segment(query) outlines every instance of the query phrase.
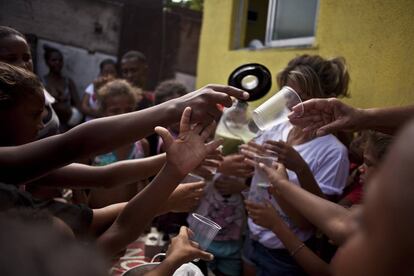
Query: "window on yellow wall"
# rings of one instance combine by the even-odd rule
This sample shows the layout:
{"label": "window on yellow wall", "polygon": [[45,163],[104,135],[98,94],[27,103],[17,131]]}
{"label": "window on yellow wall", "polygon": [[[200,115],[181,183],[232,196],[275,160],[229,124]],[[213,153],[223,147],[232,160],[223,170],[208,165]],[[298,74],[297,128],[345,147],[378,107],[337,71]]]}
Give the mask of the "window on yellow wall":
{"label": "window on yellow wall", "polygon": [[[240,0],[237,7],[237,17],[235,33],[234,48],[243,48],[247,47],[251,48],[272,47],[305,46],[314,44],[315,38],[315,34],[318,5],[319,0]],[[242,29],[246,30],[243,33]]]}

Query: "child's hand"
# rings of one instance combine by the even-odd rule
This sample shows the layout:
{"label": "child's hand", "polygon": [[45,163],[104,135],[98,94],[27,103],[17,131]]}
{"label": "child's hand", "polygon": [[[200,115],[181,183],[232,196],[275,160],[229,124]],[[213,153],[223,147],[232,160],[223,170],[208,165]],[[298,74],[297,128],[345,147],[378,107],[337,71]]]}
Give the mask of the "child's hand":
{"label": "child's hand", "polygon": [[194,235],[191,230],[184,226],[182,226],[180,230],[179,235],[173,238],[167,252],[167,260],[179,266],[195,259],[200,259],[210,261],[215,257],[211,254],[206,252],[199,249],[199,245],[195,242],[191,241],[189,237],[190,235]]}
{"label": "child's hand", "polygon": [[251,141],[249,142],[250,143],[244,144],[239,147],[241,152],[244,156],[245,157],[244,162],[249,165],[253,167],[256,165],[255,160],[255,156],[258,155],[267,155],[266,149],[262,146]]}
{"label": "child's hand", "polygon": [[217,189],[220,194],[225,195],[229,195],[239,193],[248,187],[244,184],[244,179],[236,178],[232,178],[225,175],[223,175],[217,179],[214,183],[215,188]]}
{"label": "child's hand", "polygon": [[282,141],[273,141],[269,140],[264,143],[264,148],[269,151],[273,151],[278,158],[278,162],[283,164],[286,168],[293,171],[297,173],[301,172],[307,164],[298,152],[291,146]]}
{"label": "child's hand", "polygon": [[285,167],[283,164],[277,163],[276,162],[275,167],[269,167],[262,163],[260,163],[260,168],[264,170],[268,177],[270,182],[273,185],[269,188],[269,192],[275,196],[277,195],[278,191],[278,186],[279,186],[281,182],[289,180],[287,172]]}
{"label": "child's hand", "polygon": [[198,205],[200,200],[204,193],[205,182],[195,182],[193,183],[187,183],[178,185],[174,192],[170,196],[168,200],[168,204],[171,211],[176,212],[190,212],[194,210]]}
{"label": "child's hand", "polygon": [[218,170],[220,172],[226,175],[229,175],[246,178],[252,176],[254,171],[254,167],[244,162],[245,156],[241,154],[235,154],[231,155],[225,156]]}
{"label": "child's hand", "polygon": [[167,129],[160,127],[155,128],[156,133],[162,137],[167,155],[167,159],[166,163],[174,169],[178,176],[182,178],[198,166],[204,160],[207,155],[215,150],[223,141],[217,140],[204,144],[204,143],[215,129],[215,122],[212,123],[204,128],[199,124],[190,127],[190,120],[192,111],[190,107],[187,107],[183,112],[180,123],[180,133],[177,139],[174,139]]}
{"label": "child's hand", "polygon": [[279,215],[273,206],[271,205],[269,201],[265,201],[265,203],[263,204],[259,204],[251,202],[246,200],[245,203],[246,208],[249,216],[253,221],[255,223],[263,227],[271,230],[278,225],[278,223],[282,222],[282,221]]}

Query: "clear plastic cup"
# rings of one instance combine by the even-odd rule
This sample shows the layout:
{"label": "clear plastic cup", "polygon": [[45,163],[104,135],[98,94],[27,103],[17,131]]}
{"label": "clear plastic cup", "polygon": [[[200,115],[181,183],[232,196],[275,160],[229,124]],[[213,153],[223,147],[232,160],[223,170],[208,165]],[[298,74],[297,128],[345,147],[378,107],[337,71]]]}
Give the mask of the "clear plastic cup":
{"label": "clear plastic cup", "polygon": [[[287,116],[291,112],[292,108],[298,104],[302,103],[301,98],[294,89],[288,86],[285,86],[273,96],[254,110],[252,114],[252,118],[257,126],[261,131],[268,129],[272,127],[288,120]],[[304,112],[302,104],[302,110],[301,115]]]}
{"label": "clear plastic cup", "polygon": [[221,228],[221,226],[211,220],[196,213],[192,213],[191,215],[193,219],[193,223],[190,224],[190,229],[193,231],[194,235],[191,239],[199,244],[200,248],[203,250],[207,250],[207,249]]}
{"label": "clear plastic cup", "polygon": [[181,184],[190,183],[203,182],[206,180],[203,177],[190,173],[181,181]]}
{"label": "clear plastic cup", "polygon": [[263,169],[259,167],[259,163],[262,163],[269,167],[272,167],[273,162],[277,162],[277,157],[275,156],[265,155],[255,155],[255,159],[256,165],[255,170],[256,174],[256,178],[255,178],[257,186],[261,188],[267,189],[267,188],[271,187],[271,185],[266,173]]}

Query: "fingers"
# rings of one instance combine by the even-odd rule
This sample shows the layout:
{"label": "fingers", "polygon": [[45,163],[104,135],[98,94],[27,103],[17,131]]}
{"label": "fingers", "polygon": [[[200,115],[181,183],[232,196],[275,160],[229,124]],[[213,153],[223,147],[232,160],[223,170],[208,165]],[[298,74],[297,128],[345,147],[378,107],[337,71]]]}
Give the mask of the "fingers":
{"label": "fingers", "polygon": [[180,124],[180,133],[185,133],[189,131],[191,127],[190,125],[191,117],[192,110],[191,107],[186,107],[183,112],[181,117]]}
{"label": "fingers", "polygon": [[189,230],[191,234],[193,232],[188,228],[184,226],[181,226],[180,229],[178,236],[180,236],[186,239],[189,239]]}
{"label": "fingers", "polygon": [[206,144],[206,149],[208,153],[212,152],[213,151],[223,143],[223,139],[216,139],[218,140],[214,140]]}
{"label": "fingers", "polygon": [[220,163],[221,164],[219,161],[208,159],[204,159],[202,163],[202,166],[206,166],[216,168],[220,167]]}
{"label": "fingers", "polygon": [[189,187],[190,190],[194,192],[200,190],[200,189],[202,190],[206,185],[207,184],[203,181],[200,182],[188,183],[185,184],[185,186]]}
{"label": "fingers", "polygon": [[236,99],[246,100],[249,98],[249,94],[246,92],[242,90],[231,86],[214,84],[210,84],[205,88],[208,88],[218,92],[221,92],[233,97],[238,98]]}
{"label": "fingers", "polygon": [[212,261],[214,259],[214,255],[212,255],[212,254],[205,251],[203,251],[199,249],[197,249],[197,251],[195,255],[195,258],[193,259],[201,259],[207,261]]}
{"label": "fingers", "polygon": [[201,137],[204,141],[208,139],[213,132],[215,131],[216,127],[216,121],[214,121],[206,127],[201,133]]}
{"label": "fingers", "polygon": [[174,142],[174,138],[171,135],[168,130],[163,127],[159,127],[159,126],[154,129],[155,131],[162,139],[166,149],[168,149],[170,145]]}

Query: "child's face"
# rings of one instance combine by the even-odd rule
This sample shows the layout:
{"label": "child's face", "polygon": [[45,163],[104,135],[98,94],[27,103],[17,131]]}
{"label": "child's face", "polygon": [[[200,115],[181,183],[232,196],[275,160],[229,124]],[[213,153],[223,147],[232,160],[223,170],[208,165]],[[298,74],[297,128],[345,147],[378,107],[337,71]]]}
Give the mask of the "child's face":
{"label": "child's face", "polygon": [[106,98],[106,108],[103,110],[104,116],[110,116],[128,113],[134,111],[135,109],[135,104],[131,99],[130,97],[122,95],[117,95],[119,96],[114,96]]}
{"label": "child's face", "polygon": [[332,263],[335,275],[349,275],[353,276],[364,275],[409,275],[402,273],[402,270],[413,266],[409,260],[413,246],[412,236],[413,224],[412,211],[414,192],[412,185],[413,173],[411,167],[414,158],[400,158],[405,154],[394,148],[390,155],[369,180],[369,186],[360,217],[355,220],[355,229],[347,241],[339,250]]}
{"label": "child's face", "polygon": [[7,141],[3,141],[9,145],[19,145],[31,142],[35,140],[39,130],[43,129],[42,114],[44,107],[44,96],[36,94],[29,94],[19,103],[16,106],[1,112],[2,129],[7,135]]}
{"label": "child's face", "polygon": [[31,53],[28,45],[25,39],[19,36],[14,35],[10,35],[0,40],[0,61],[19,67],[24,68],[29,71],[33,71],[33,65]]}
{"label": "child's face", "polygon": [[111,64],[105,64],[102,69],[101,74],[101,76],[112,76],[116,77],[117,74],[115,65]]}
{"label": "child's face", "polygon": [[130,59],[126,59],[122,60],[121,65],[121,69],[123,78],[125,79],[133,85],[141,88],[145,81],[147,72],[147,65],[143,62],[139,61],[138,59],[132,58]]}

